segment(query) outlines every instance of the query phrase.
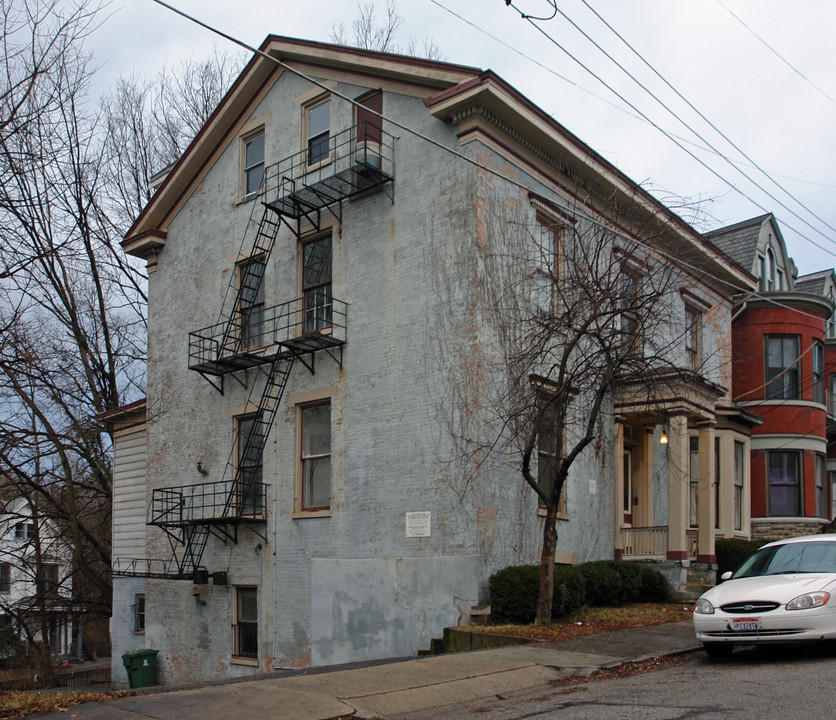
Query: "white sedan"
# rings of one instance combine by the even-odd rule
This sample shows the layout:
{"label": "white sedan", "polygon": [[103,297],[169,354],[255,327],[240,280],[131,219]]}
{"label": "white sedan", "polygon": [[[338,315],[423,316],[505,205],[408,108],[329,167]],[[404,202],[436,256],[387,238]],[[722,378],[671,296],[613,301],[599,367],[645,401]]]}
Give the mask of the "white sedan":
{"label": "white sedan", "polygon": [[697,639],[702,642],[708,655],[715,658],[728,657],[736,645],[784,642],[798,642],[836,638],[836,535],[823,534],[782,540],[763,545],[734,574],[726,573],[722,576],[723,582],[703,594],[696,603],[693,618]]}

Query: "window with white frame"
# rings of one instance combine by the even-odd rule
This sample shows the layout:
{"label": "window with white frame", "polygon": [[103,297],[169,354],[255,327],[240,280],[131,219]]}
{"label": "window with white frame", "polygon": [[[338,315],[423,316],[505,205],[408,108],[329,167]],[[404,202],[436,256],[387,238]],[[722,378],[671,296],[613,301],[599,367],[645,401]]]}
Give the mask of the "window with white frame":
{"label": "window with white frame", "polygon": [[315,165],[327,161],[330,155],[330,97],[326,97],[310,104],[305,107],[305,116],[307,161],[307,165]]}
{"label": "window with white frame", "polygon": [[235,586],[234,590],[233,627],[233,656],[238,658],[257,659],[258,655],[258,587]]}
{"label": "window with white frame", "polygon": [[826,466],[825,455],[817,453],[815,456],[815,485],[816,517],[829,519],[829,506],[827,502],[827,489]]}
{"label": "window with white frame", "polygon": [[690,527],[698,527],[699,480],[699,440],[698,436],[691,436],[689,440],[689,523]]}
{"label": "window with white frame", "polygon": [[39,591],[46,595],[57,595],[60,589],[59,578],[59,569],[57,564],[53,563],[43,563],[38,567],[37,578],[37,583],[39,587]]}
{"label": "window with white frame", "polygon": [[33,539],[36,534],[35,522],[26,522],[22,521],[16,523],[14,526],[14,538],[20,540],[26,540]]}
{"label": "window with white frame", "polygon": [[745,456],[744,458],[745,447],[744,443],[735,440],[734,447],[734,529],[739,531],[743,529],[744,495],[744,468]]}
{"label": "window with white frame", "polygon": [[261,188],[264,180],[265,170],[265,138],[264,127],[242,139],[242,157],[243,191],[245,196],[255,195]]}
{"label": "window with white frame", "polygon": [[766,291],[772,291],[775,286],[775,275],[776,269],[775,256],[771,248],[767,248],[767,278]]}
{"label": "window with white frame", "polygon": [[798,362],[800,340],[798,336],[790,335],[773,335],[765,337],[765,370],[766,382],[765,395],[766,399],[799,399],[800,395],[799,372]]}
{"label": "window with white frame", "polygon": [[765,292],[767,289],[766,261],[763,255],[758,255],[758,288],[760,292]]}
{"label": "window with white frame", "polygon": [[827,399],[828,413],[832,416],[836,415],[836,374],[829,374],[829,395]]}
{"label": "window with white frame", "polygon": [[299,406],[300,444],[301,507],[302,511],[326,510],[330,508],[331,486],[331,406],[330,399],[312,404]]}
{"label": "window with white frame", "polygon": [[825,404],[824,371],[824,345],[820,342],[815,342],[812,351],[812,370],[813,392],[813,401],[821,404]]}

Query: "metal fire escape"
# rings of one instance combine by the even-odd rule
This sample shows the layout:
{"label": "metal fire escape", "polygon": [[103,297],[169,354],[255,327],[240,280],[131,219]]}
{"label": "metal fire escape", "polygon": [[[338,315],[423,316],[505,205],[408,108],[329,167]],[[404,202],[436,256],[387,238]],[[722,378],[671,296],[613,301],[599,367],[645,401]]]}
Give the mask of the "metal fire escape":
{"label": "metal fire escape", "polygon": [[[217,323],[189,334],[189,368],[199,373],[222,394],[227,376],[249,388],[249,401],[258,398],[257,411],[240,447],[232,447],[221,481],[153,489],[148,523],[166,531],[173,557],[165,560],[114,560],[114,575],[196,579],[210,534],[226,542],[237,542],[239,524],[257,525],[266,523],[266,486],[261,477],[262,454],[291,371],[297,360],[314,373],[316,353],[325,352],[341,365],[347,325],[347,303],[329,296],[300,297],[266,309],[251,302],[260,295],[264,274],[281,225],[286,224],[298,241],[304,233],[320,229],[323,212],[329,212],[341,223],[343,202],[359,195],[383,190],[393,201],[394,159],[394,137],[366,122],[330,137],[328,159],[310,170],[305,150],[266,168],[259,204],[255,204],[248,227],[256,229],[250,241],[246,235],[241,247],[239,273],[231,279]],[[256,378],[263,376],[263,388],[246,371],[256,368]]]}

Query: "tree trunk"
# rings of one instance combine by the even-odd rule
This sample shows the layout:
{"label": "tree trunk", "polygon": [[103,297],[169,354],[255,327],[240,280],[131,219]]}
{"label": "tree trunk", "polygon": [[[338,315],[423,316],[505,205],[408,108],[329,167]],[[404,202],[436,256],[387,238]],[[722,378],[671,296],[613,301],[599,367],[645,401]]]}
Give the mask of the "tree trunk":
{"label": "tree trunk", "polygon": [[554,562],[557,537],[556,525],[558,502],[555,498],[546,505],[546,515],[544,523],[543,539],[540,562],[540,575],[537,613],[535,623],[539,625],[550,625],[552,618],[552,610],[554,587]]}

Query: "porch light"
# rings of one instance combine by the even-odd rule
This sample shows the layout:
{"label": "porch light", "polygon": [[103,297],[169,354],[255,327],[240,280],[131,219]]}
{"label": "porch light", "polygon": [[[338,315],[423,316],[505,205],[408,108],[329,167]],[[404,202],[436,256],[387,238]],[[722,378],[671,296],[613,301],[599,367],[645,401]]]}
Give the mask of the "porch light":
{"label": "porch light", "polygon": [[668,444],[668,438],[667,433],[663,430],[660,437],[660,444],[664,445]]}

